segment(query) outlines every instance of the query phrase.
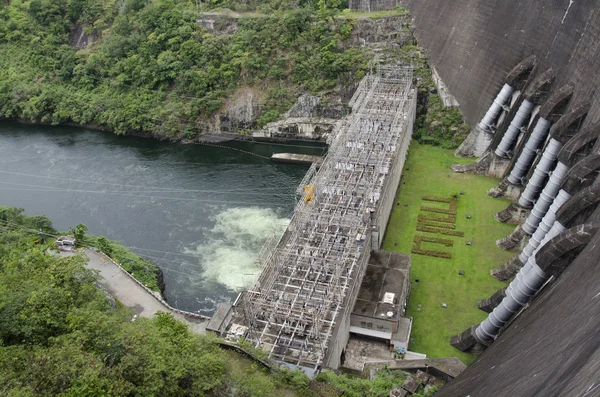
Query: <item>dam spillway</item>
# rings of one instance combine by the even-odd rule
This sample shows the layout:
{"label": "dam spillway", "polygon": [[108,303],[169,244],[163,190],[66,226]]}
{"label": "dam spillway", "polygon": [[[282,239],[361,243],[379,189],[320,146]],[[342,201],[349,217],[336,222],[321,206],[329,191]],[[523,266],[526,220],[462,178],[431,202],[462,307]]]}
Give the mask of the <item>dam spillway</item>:
{"label": "dam spillway", "polygon": [[308,373],[314,373],[324,366],[337,369],[349,336],[350,316],[364,275],[371,250],[380,248],[411,138],[416,108],[416,93],[412,86],[412,67],[380,65],[375,72],[369,74],[361,82],[350,102],[352,114],[346,118],[333,138],[327,156],[318,170],[311,168],[303,196],[296,208],[288,229],[273,249],[264,249],[259,257],[262,272],[254,286],[241,294],[234,306],[235,315],[231,321],[248,327],[246,338],[269,355],[271,360],[293,367],[299,367]]}

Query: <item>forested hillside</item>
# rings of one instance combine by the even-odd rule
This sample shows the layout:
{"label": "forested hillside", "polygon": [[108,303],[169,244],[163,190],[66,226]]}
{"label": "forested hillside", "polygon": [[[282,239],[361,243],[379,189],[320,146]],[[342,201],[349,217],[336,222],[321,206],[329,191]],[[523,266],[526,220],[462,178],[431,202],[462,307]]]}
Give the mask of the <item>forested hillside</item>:
{"label": "forested hillside", "polygon": [[[144,132],[171,137],[177,136],[191,138],[203,132],[207,121],[240,86],[257,87],[265,96],[259,125],[274,120],[282,112],[288,109],[302,91],[315,93],[358,80],[366,70],[367,56],[359,49],[344,49],[343,42],[352,30],[353,20],[334,16],[344,5],[333,2],[305,3],[297,6],[277,1],[249,3],[202,3],[183,0],[9,0],[0,4],[0,118],[52,124],[71,123],[109,129],[117,133]],[[196,22],[203,9],[224,6],[262,11],[239,16],[237,32],[231,34],[211,34]]]}
{"label": "forested hillside", "polygon": [[160,313],[149,319],[133,316],[133,311],[113,299],[99,286],[97,273],[84,267],[87,258],[83,255],[61,257],[50,254],[53,241],[40,239],[39,230],[47,234],[55,234],[49,219],[43,216],[24,216],[19,208],[0,207],[0,396],[202,396],[336,396],[343,390],[347,396],[377,396],[385,394],[395,385],[402,383],[405,373],[383,370],[372,380],[323,373],[313,383],[300,371],[277,370],[272,373],[240,354],[222,349],[213,336],[193,334],[169,314]]}

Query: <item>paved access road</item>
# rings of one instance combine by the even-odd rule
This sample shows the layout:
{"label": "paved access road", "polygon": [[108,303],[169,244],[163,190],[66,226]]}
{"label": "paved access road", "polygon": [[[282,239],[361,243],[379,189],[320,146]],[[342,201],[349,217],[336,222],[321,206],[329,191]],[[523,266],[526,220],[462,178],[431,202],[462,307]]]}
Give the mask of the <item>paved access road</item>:
{"label": "paved access road", "polygon": [[[189,317],[173,311],[167,306],[166,306],[142,287],[104,255],[88,248],[82,252],[90,259],[86,267],[99,271],[100,277],[100,282],[113,297],[124,305],[133,309],[138,316],[147,317],[149,318],[159,311],[172,313],[175,318],[182,321],[188,325],[190,330],[197,333],[205,333],[205,328],[209,320],[200,319]],[[68,256],[76,254],[69,252],[61,252],[60,256]]]}

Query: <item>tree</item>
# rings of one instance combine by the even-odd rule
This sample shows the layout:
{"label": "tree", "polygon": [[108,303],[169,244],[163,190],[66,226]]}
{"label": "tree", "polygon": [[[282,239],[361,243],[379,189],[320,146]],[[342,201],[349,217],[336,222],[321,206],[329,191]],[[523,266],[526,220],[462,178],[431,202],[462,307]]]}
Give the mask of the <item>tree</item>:
{"label": "tree", "polygon": [[113,250],[112,244],[109,240],[102,236],[98,238],[96,244],[96,248],[97,248],[108,256],[112,258]]}
{"label": "tree", "polygon": [[86,233],[88,229],[86,225],[81,223],[78,223],[77,225],[71,228],[71,229],[76,240],[78,245],[82,245],[83,242],[85,238],[85,233]]}

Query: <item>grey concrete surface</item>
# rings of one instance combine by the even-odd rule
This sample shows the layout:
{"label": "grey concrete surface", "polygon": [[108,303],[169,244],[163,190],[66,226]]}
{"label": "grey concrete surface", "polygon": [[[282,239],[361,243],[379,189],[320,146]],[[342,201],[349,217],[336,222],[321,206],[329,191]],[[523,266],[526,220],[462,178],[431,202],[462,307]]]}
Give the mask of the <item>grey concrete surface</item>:
{"label": "grey concrete surface", "polygon": [[394,357],[393,352],[390,351],[389,343],[382,341],[378,341],[358,336],[350,336],[345,353],[344,367],[360,371],[364,370],[365,364],[387,362],[393,362]]}
{"label": "grey concrete surface", "polygon": [[[578,1],[558,0],[538,1],[534,0],[514,1],[459,0],[451,1],[424,0],[401,0],[400,3],[410,9],[419,44],[427,50],[429,60],[460,104],[467,122],[473,126],[479,122],[502,87],[508,73],[521,61],[531,55],[536,55],[539,64],[532,78],[551,67],[557,74],[552,91],[570,82],[575,88],[571,106],[591,98],[592,107],[586,123],[592,123],[600,119],[600,97],[596,94],[600,81],[598,74],[600,58],[600,9],[596,0],[584,0]],[[392,8],[397,4],[390,0],[353,0],[348,4],[371,2],[371,9],[380,9],[379,2]]]}
{"label": "grey concrete surface", "polygon": [[[138,316],[150,318],[159,311],[172,313],[175,318],[187,324],[190,330],[197,333],[205,333],[205,329],[208,319],[204,320],[190,317],[176,312],[164,304],[137,283],[123,270],[116,265],[108,258],[102,254],[90,249],[86,249],[81,253],[86,255],[90,259],[85,267],[98,271],[100,276],[100,282],[113,297],[124,305],[133,309]],[[71,256],[77,254],[72,252],[61,252],[59,256]]]}

